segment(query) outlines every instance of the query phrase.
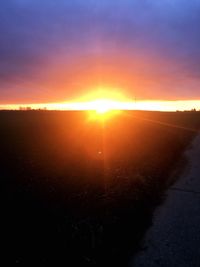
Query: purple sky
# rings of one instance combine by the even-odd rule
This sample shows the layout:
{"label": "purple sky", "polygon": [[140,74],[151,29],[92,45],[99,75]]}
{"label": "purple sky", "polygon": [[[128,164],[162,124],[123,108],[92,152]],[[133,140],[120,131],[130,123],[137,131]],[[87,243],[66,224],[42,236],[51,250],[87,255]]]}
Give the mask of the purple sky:
{"label": "purple sky", "polygon": [[78,0],[1,0],[0,5],[0,104],[23,103],[56,102],[70,99],[84,93],[89,89],[98,85],[121,88],[131,96],[137,96],[144,99],[161,99],[165,100],[186,99],[200,99],[200,1],[194,0]]}

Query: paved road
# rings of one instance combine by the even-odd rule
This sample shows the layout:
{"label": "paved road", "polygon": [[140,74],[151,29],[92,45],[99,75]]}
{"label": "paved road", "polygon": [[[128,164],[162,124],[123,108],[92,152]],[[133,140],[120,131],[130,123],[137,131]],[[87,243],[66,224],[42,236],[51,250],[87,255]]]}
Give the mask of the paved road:
{"label": "paved road", "polygon": [[147,233],[143,246],[144,250],[138,253],[134,261],[131,262],[130,267],[156,267],[160,266],[165,267],[200,267],[200,135],[195,138],[195,139],[191,148],[186,152],[189,162],[189,167],[187,171],[181,175],[180,179],[168,190],[165,202],[155,212],[153,225]]}

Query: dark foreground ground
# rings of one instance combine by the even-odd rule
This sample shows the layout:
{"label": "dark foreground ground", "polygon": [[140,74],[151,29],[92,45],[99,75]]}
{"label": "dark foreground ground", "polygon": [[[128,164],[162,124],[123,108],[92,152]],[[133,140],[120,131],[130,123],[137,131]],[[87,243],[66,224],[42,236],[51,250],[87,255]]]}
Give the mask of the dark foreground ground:
{"label": "dark foreground ground", "polygon": [[104,122],[88,120],[88,114],[83,112],[27,111],[0,111],[0,185],[2,198],[0,240],[3,266],[14,265],[33,266],[126,266],[129,259],[138,249],[138,245],[146,230],[151,225],[153,209],[160,203],[164,191],[169,183],[169,175],[179,162],[184,151],[196,134],[200,124],[200,114],[196,112],[170,113],[148,112],[124,112]]}

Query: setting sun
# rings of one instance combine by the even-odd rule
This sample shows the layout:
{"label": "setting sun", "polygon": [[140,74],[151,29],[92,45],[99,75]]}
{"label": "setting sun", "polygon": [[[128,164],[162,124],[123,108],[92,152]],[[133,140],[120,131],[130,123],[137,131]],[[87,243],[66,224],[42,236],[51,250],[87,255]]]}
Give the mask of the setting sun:
{"label": "setting sun", "polygon": [[102,115],[111,111],[115,111],[119,110],[130,109],[130,105],[131,101],[124,95],[123,95],[122,91],[118,89],[118,90],[112,88],[100,87],[102,88],[98,88],[95,90],[91,91],[85,95],[76,100],[71,103],[71,109],[84,110],[89,110],[96,111],[97,114],[102,114]]}
{"label": "setting sun", "polygon": [[112,105],[111,105],[112,103],[109,103],[112,101],[101,100],[97,100],[96,102],[95,100],[96,107],[96,109],[95,107],[97,113],[103,114],[108,112],[112,107]]}
{"label": "setting sun", "polygon": [[104,120],[109,118],[115,114],[121,112],[119,111],[123,109],[122,107],[122,103],[113,100],[103,99],[98,99],[93,101],[82,103],[79,104],[79,109],[86,110],[88,110],[90,115],[89,118],[93,120],[99,119],[103,119]]}

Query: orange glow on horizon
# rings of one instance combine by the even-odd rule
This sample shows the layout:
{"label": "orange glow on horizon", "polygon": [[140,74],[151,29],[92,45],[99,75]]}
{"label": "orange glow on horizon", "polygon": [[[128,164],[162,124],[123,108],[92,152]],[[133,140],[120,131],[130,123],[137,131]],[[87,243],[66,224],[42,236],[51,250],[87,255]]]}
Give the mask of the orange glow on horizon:
{"label": "orange glow on horizon", "polygon": [[130,109],[127,105],[129,99],[123,95],[120,91],[121,90],[115,90],[104,88],[99,88],[96,90],[92,91],[80,98],[76,101],[72,102],[72,106],[73,105],[75,109],[80,110],[84,109],[85,110],[96,110],[98,114],[99,113],[105,113],[111,110]]}
{"label": "orange glow on horizon", "polygon": [[120,90],[107,89],[106,87],[97,88],[97,90],[94,90],[74,101],[70,103],[66,104],[70,110],[89,110],[96,111],[97,117],[105,117],[105,114],[112,111],[125,110],[133,109],[133,107],[131,101],[120,92]]}
{"label": "orange glow on horizon", "polygon": [[[138,110],[161,111],[174,111],[179,110],[181,111],[186,110],[190,110],[194,108],[198,110],[200,110],[200,100],[192,100],[170,101],[166,101],[150,100],[152,101],[144,100],[138,100],[137,102],[133,101],[127,102],[117,102],[118,108],[116,109],[123,110]],[[48,110],[84,110],[95,110],[94,105],[92,102],[62,102],[58,103],[41,103],[35,104],[37,103],[17,104],[4,104],[0,105],[0,110],[18,110],[20,107],[23,108],[29,107],[33,109],[44,109],[44,108]]]}
{"label": "orange glow on horizon", "polygon": [[95,111],[96,114],[103,115],[112,111],[129,110],[138,110],[161,111],[174,111],[179,110],[179,111],[195,109],[200,111],[200,100],[179,100],[175,101],[159,100],[137,100],[126,97],[118,90],[115,91],[111,90],[101,89],[95,90],[97,91],[92,91],[86,95],[77,99],[73,101],[56,103],[44,103],[10,104],[0,104],[0,110],[17,110],[20,108],[25,109],[28,107],[32,109],[62,110],[70,110]]}
{"label": "orange glow on horizon", "polygon": [[112,89],[104,87],[100,87],[95,90],[91,91],[87,94],[75,101],[70,104],[70,109],[73,110],[86,110],[90,111],[89,113],[89,117],[91,120],[102,119],[104,120],[109,118],[120,111],[120,110],[124,110],[133,109],[131,106],[130,102],[128,102],[129,99],[122,94],[120,90]]}

